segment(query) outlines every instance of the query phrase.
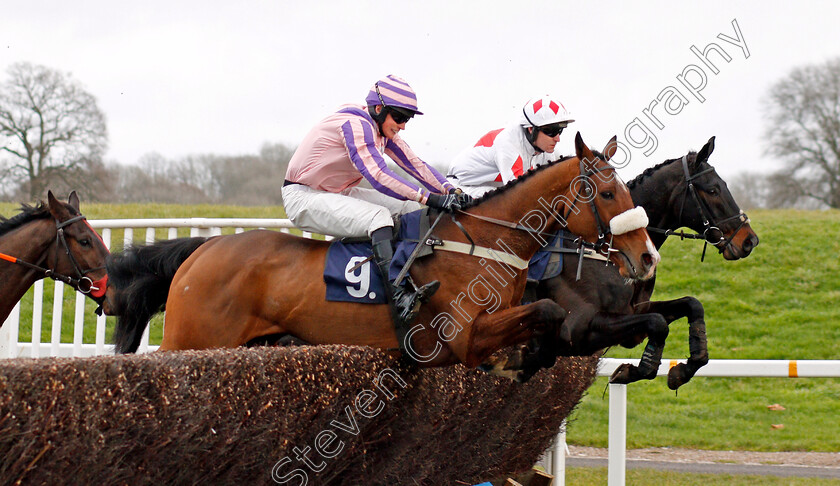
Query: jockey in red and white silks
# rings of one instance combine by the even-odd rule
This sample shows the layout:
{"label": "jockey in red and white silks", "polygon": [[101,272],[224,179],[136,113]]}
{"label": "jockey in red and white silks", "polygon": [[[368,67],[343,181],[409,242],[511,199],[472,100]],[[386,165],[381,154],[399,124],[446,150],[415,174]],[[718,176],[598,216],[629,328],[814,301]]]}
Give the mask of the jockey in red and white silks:
{"label": "jockey in red and white silks", "polygon": [[566,126],[574,121],[563,104],[548,97],[530,99],[525,105],[519,120],[508,128],[493,130],[485,135],[472,147],[463,151],[451,162],[447,177],[459,188],[473,197],[478,197],[491,190],[500,187],[531,169],[559,158],[559,154],[553,153],[560,134]]}

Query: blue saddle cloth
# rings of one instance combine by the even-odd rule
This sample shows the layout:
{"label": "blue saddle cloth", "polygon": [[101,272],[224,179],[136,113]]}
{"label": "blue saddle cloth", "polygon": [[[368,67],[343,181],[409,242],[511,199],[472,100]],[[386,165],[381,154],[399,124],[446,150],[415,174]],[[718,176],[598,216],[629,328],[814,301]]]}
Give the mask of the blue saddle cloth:
{"label": "blue saddle cloth", "polygon": [[[326,284],[326,300],[359,303],[382,304],[387,302],[382,280],[373,260],[365,262],[353,272],[349,271],[360,262],[372,256],[372,249],[370,241],[347,242],[340,240],[334,240],[328,249],[323,277]],[[428,208],[401,216],[389,278],[393,281],[397,276],[421,238],[428,229]],[[420,256],[431,253],[431,248],[425,253],[421,252]]]}
{"label": "blue saddle cloth", "polygon": [[537,252],[532,258],[529,263],[527,279],[539,281],[554,278],[562,272],[563,266],[563,254],[558,251],[563,248],[564,240],[563,236],[570,236],[568,232],[561,230],[552,239],[548,244]]}

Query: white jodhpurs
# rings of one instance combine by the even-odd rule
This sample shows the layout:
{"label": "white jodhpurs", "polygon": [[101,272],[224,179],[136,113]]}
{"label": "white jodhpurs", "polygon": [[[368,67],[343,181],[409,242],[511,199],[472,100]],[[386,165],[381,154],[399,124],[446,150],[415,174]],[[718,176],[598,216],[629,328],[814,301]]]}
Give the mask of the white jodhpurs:
{"label": "white jodhpurs", "polygon": [[370,236],[374,230],[394,225],[394,217],[421,209],[422,205],[414,201],[402,201],[383,194],[373,189],[355,187],[347,189],[339,193],[330,193],[299,184],[293,184],[282,187],[283,200],[287,217],[300,229],[317,233],[339,237],[359,237]]}

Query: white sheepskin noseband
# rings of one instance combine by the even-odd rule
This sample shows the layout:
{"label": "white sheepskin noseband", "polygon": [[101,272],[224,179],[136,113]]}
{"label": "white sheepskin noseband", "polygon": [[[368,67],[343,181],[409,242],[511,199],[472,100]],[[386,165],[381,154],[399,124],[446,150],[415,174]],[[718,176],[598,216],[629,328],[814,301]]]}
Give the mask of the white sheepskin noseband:
{"label": "white sheepskin noseband", "polygon": [[628,210],[612,218],[609,224],[612,235],[620,235],[642,228],[646,228],[649,223],[649,219],[643,207],[637,207],[636,208]]}

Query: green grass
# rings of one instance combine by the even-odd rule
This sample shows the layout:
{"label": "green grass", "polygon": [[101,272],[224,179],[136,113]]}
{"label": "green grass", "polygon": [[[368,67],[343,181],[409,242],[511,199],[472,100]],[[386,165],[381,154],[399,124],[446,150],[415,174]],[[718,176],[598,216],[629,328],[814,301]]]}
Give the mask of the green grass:
{"label": "green grass", "polygon": [[[836,485],[840,484],[840,480],[832,479],[785,477],[780,477],[757,475],[703,474],[689,473],[680,473],[647,469],[631,469],[626,471],[626,485],[689,486],[753,486],[757,485],[772,486],[821,486]],[[576,468],[566,469],[565,484],[569,486],[587,486],[603,484],[607,484],[607,468]]]}
{"label": "green grass", "polygon": [[[750,257],[734,262],[726,261],[712,249],[708,250],[704,264],[699,261],[702,242],[673,240],[664,245],[654,298],[661,300],[693,295],[705,305],[710,357],[714,359],[840,359],[840,211],[751,211],[752,225],[762,241]],[[772,451],[840,451],[840,428],[836,425],[840,400],[840,378],[695,378],[675,393],[668,390],[664,378],[631,385],[628,390],[628,447],[678,447]],[[284,218],[283,208],[220,206],[137,205],[84,204],[82,210],[91,219],[174,217],[223,217]],[[607,379],[599,377],[570,420],[567,439],[572,444],[605,447],[607,443],[608,398],[603,394]],[[688,356],[686,320],[673,322],[664,357],[683,358]],[[62,341],[72,342],[73,297],[66,291]],[[42,341],[49,342],[52,305],[51,282],[46,282]],[[31,339],[31,290],[22,313],[21,340]],[[85,343],[94,341],[95,320],[91,301],[85,317]],[[606,356],[639,358],[642,346],[631,350],[613,348]],[[162,333],[162,318],[153,320],[150,342],[159,344]],[[0,214],[11,216],[17,212],[15,204],[0,204]],[[777,413],[766,408],[776,402],[787,408]],[[121,245],[122,235],[115,233],[112,237],[115,249]],[[108,340],[113,330],[113,319],[108,320]],[[786,427],[774,430],[769,425],[782,423]],[[134,238],[145,239],[145,231]]]}

